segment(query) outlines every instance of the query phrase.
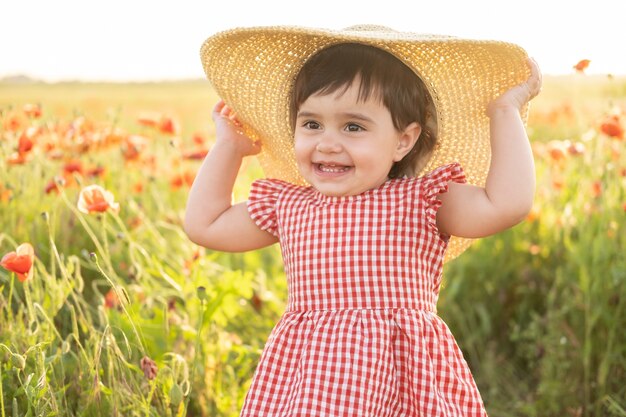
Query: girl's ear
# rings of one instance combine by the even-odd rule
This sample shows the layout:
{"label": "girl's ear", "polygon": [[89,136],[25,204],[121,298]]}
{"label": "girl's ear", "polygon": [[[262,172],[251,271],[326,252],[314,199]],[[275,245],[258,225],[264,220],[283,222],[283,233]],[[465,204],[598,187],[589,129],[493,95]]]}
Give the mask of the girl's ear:
{"label": "girl's ear", "polygon": [[399,161],[411,151],[419,138],[422,130],[421,126],[416,122],[412,122],[400,133],[394,158],[395,163]]}

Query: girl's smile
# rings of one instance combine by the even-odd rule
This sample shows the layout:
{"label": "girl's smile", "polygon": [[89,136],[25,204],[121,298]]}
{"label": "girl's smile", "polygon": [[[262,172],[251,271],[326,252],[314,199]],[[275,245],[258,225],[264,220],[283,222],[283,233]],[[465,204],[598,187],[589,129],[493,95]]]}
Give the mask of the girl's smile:
{"label": "girl's smile", "polygon": [[349,166],[337,165],[333,163],[319,162],[321,163],[314,163],[313,165],[318,175],[327,176],[335,176],[342,175],[348,172],[348,171],[354,167]]}
{"label": "girl's smile", "polygon": [[295,135],[295,152],[298,169],[306,181],[323,194],[331,196],[356,195],[380,186],[388,179],[389,172],[393,163],[403,158],[415,142],[412,135],[416,130],[419,137],[419,129],[412,125],[412,134],[396,131],[390,113],[375,94],[365,100],[359,99],[358,80],[355,80],[345,91],[341,89],[337,92],[325,95],[315,94],[302,103],[296,118]]}

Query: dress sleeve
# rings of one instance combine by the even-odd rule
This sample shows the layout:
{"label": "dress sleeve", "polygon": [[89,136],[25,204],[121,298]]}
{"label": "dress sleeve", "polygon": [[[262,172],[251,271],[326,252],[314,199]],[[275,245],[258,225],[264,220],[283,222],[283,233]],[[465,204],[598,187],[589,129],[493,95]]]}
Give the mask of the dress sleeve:
{"label": "dress sleeve", "polygon": [[278,238],[278,225],[276,213],[276,207],[279,195],[285,187],[286,183],[280,180],[266,179],[253,181],[247,203],[248,211],[252,219],[261,229],[267,231]]}
{"label": "dress sleeve", "polygon": [[[466,183],[465,173],[459,163],[454,163],[442,166],[425,175],[423,178],[422,193],[425,199],[428,224],[437,231],[436,220],[437,209],[443,204],[437,197],[440,194],[448,191],[448,183],[451,181],[459,183]],[[440,236],[443,238],[447,238],[447,236]]]}

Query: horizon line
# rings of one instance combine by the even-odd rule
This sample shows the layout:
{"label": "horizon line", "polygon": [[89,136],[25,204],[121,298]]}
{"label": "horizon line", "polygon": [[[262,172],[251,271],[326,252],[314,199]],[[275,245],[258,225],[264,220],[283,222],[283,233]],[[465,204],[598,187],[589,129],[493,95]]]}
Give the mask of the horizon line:
{"label": "horizon line", "polygon": [[[74,83],[95,84],[100,83],[123,84],[148,83],[164,83],[209,81],[205,77],[201,76],[195,77],[189,76],[149,78],[129,78],[125,79],[117,78],[74,78],[70,77],[66,78],[52,78],[48,79],[17,73],[19,74],[8,74],[0,75],[0,84],[63,84]],[[581,72],[573,71],[566,73],[553,73],[545,72],[541,75],[545,77],[565,77],[572,76],[591,77],[595,78],[599,77],[620,78],[626,77],[626,73],[594,72]]]}

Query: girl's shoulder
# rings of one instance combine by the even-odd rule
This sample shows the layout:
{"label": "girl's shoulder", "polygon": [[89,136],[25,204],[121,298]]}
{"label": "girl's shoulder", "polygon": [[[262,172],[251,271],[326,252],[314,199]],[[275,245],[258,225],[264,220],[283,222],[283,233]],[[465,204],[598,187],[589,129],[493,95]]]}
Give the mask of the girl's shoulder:
{"label": "girl's shoulder", "polygon": [[251,201],[263,201],[275,203],[277,200],[286,196],[303,195],[311,194],[310,187],[291,183],[283,180],[271,178],[257,179],[252,183],[248,200]]}
{"label": "girl's shoulder", "polygon": [[307,188],[281,180],[269,178],[256,180],[252,183],[247,202],[247,206],[250,217],[262,230],[265,230],[277,237],[279,236],[278,220],[277,215],[278,207],[284,205],[283,201],[290,201],[289,197],[295,194],[304,192]]}
{"label": "girl's shoulder", "polygon": [[419,177],[405,177],[391,180],[390,187],[393,191],[398,191],[398,189],[404,189],[413,190],[427,197],[433,195],[446,191],[448,183],[452,181],[462,183],[466,181],[464,172],[460,164],[455,162],[447,165],[441,166]]}
{"label": "girl's shoulder", "polygon": [[441,166],[433,170],[418,178],[424,190],[429,190],[436,191],[442,187],[447,189],[447,184],[452,181],[462,183],[466,182],[465,174],[462,167],[457,161],[456,162]]}
{"label": "girl's shoulder", "polygon": [[460,164],[456,162],[441,166],[420,177],[421,183],[420,187],[422,196],[429,206],[439,206],[440,202],[438,198],[439,194],[444,193],[448,191],[448,185],[450,182],[465,183],[466,179],[465,174]]}
{"label": "girl's shoulder", "polygon": [[296,187],[296,185],[283,180],[278,179],[274,178],[263,178],[255,180],[252,184],[252,189],[258,188],[264,190],[270,190],[273,192],[282,190],[288,188],[292,187]]}
{"label": "girl's shoulder", "polygon": [[308,186],[300,185],[279,179],[273,178],[263,178],[255,180],[252,184],[252,189],[257,188],[261,190],[266,190],[270,192],[277,192],[290,191],[294,192],[298,191],[305,192],[312,187]]}

